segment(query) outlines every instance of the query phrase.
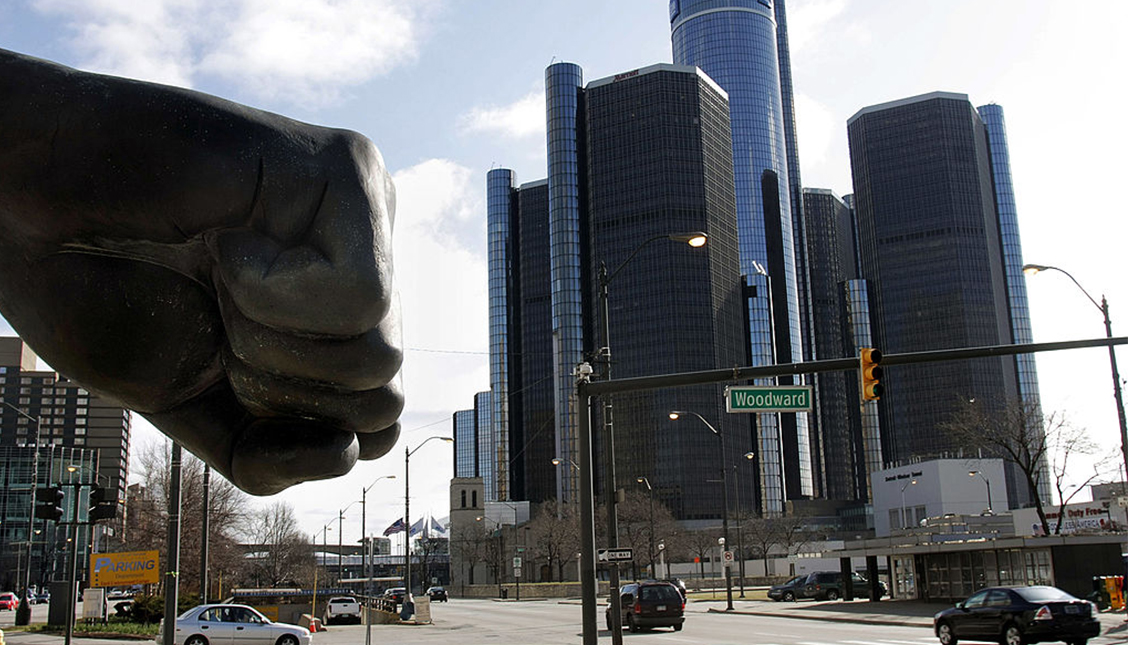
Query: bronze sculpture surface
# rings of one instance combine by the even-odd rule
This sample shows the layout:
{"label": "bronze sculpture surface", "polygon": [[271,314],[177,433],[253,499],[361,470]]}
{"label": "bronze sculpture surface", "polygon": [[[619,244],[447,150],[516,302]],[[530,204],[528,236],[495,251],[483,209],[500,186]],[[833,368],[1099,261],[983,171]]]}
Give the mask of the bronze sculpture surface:
{"label": "bronze sculpture surface", "polygon": [[371,459],[387,453],[397,440],[402,406],[400,316],[392,263],[393,187],[379,152],[368,139],[354,132],[311,125],[188,90],[83,72],[0,49],[0,313],[54,369],[136,411],[247,492],[270,495],[299,482],[345,474],[358,458]]}

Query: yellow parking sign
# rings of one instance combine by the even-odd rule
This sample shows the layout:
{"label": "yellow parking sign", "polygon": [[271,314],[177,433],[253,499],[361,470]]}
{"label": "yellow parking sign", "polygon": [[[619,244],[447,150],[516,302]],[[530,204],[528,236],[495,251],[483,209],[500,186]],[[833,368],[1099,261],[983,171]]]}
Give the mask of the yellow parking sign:
{"label": "yellow parking sign", "polygon": [[160,582],[159,555],[158,550],[130,552],[91,554],[91,573],[90,578],[92,587],[106,587],[153,583]]}

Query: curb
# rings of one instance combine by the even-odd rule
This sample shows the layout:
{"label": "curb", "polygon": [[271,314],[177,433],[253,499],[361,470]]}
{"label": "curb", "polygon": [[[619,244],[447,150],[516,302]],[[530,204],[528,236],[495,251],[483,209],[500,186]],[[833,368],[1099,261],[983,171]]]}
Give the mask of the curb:
{"label": "curb", "polygon": [[833,622],[843,622],[859,624],[871,624],[897,626],[933,627],[933,621],[929,618],[913,618],[901,619],[872,616],[867,617],[854,615],[825,613],[821,614],[775,613],[735,610],[731,611],[709,608],[706,613],[719,614],[727,614],[784,618],[790,618],[806,620],[815,620]]}

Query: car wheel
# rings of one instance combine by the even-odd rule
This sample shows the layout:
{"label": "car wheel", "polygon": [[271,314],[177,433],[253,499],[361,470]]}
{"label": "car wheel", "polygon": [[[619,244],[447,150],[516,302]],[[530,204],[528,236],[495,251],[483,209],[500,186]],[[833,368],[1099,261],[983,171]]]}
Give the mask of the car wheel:
{"label": "car wheel", "polygon": [[838,600],[840,593],[835,589],[830,589],[826,594],[826,600]]}
{"label": "car wheel", "polygon": [[300,645],[297,637],[291,634],[285,634],[276,641],[276,645]]}
{"label": "car wheel", "polygon": [[633,614],[628,614],[628,622],[629,630],[634,633],[638,632],[642,629],[637,623],[635,618]]}
{"label": "car wheel", "polygon": [[782,600],[788,602],[792,602],[796,600],[795,594],[791,591],[787,591],[782,595]]}
{"label": "car wheel", "polygon": [[941,622],[937,628],[937,635],[941,645],[957,645],[958,641],[954,633],[952,625],[947,622]]}
{"label": "car wheel", "polygon": [[683,626],[682,623],[678,623],[674,625],[673,626],[673,631],[681,631]]}
{"label": "car wheel", "polygon": [[208,640],[204,636],[198,635],[194,635],[185,640],[185,645],[208,645]]}
{"label": "car wheel", "polygon": [[1002,645],[1024,645],[1025,641],[1018,625],[1010,623],[1012,624],[1007,625],[1002,635],[1001,640]]}

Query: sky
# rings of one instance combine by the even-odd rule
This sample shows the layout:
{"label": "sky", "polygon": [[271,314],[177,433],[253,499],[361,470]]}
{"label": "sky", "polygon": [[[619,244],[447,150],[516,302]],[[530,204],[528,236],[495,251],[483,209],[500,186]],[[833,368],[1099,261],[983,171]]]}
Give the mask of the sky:
{"label": "sky", "polygon": [[[339,511],[344,509],[343,542],[360,539],[360,490],[377,481],[367,496],[367,532],[379,532],[404,513],[404,453],[433,435],[451,435],[451,413],[472,407],[474,393],[488,389],[485,173],[494,167],[512,168],[521,183],[545,178],[544,69],[555,61],[581,64],[586,82],[659,62],[672,62],[666,0],[6,0],[0,4],[0,47],[82,69],[187,87],[312,123],[356,130],[376,142],[396,183],[395,268],[403,303],[406,406],[401,440],[390,454],[335,480],[303,484],[256,503],[289,502],[308,535],[330,526],[328,541],[337,541]],[[1131,137],[1124,96],[1131,46],[1123,30],[1131,20],[1131,4],[1123,0],[957,0],[922,2],[899,0],[789,0],[787,7],[803,186],[852,193],[845,121],[863,107],[934,91],[966,93],[975,106],[997,102],[1005,113],[1025,261],[1061,267],[1097,300],[1106,294],[1116,337],[1131,332],[1131,288],[1120,256],[1129,251],[1128,208],[1117,191],[1128,174]],[[1043,409],[1062,413],[1109,450],[1120,443],[1107,350],[1089,349],[1037,355]],[[1049,271],[1027,279],[1035,342],[1103,337],[1103,315],[1067,277]],[[415,453],[410,465],[412,515],[447,516],[452,445],[434,440]],[[162,441],[160,433],[136,416],[134,444]],[[1131,374],[1131,351],[1117,349],[1124,375]],[[0,335],[14,333],[0,318]]]}

